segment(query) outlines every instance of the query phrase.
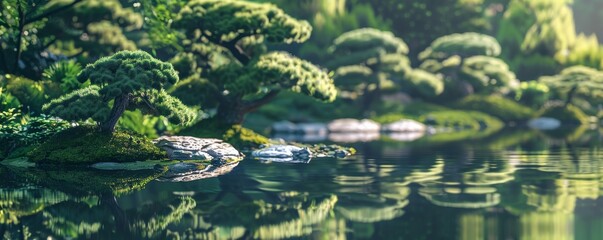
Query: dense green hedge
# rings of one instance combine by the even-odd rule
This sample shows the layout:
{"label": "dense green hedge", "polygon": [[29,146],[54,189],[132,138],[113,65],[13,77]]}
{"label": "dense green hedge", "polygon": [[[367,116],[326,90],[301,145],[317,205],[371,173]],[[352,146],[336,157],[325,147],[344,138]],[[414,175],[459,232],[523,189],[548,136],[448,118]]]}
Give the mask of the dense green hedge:
{"label": "dense green hedge", "polygon": [[482,112],[496,117],[505,122],[525,121],[534,117],[535,111],[514,101],[501,96],[493,95],[489,96],[471,95],[461,100],[453,105],[455,108]]}

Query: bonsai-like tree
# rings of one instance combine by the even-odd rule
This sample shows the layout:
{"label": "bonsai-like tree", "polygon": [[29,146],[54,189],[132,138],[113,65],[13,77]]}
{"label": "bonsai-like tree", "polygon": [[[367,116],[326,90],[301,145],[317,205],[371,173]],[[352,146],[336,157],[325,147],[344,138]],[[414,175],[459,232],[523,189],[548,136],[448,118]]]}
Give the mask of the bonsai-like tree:
{"label": "bonsai-like tree", "polygon": [[333,44],[328,51],[335,58],[327,64],[330,68],[335,70],[335,80],[336,86],[342,90],[342,96],[354,99],[362,96],[363,111],[368,110],[372,104],[380,94],[381,90],[394,87],[394,81],[399,81],[404,74],[410,71],[410,65],[407,56],[408,48],[405,42],[401,39],[396,37],[390,32],[369,28],[364,28],[351,31],[343,34],[334,40]]}
{"label": "bonsai-like tree", "polygon": [[[203,71],[207,82],[201,85],[216,90],[209,92],[213,96],[204,96],[203,99],[212,99],[207,104],[201,103],[205,108],[217,107],[217,117],[225,124],[240,124],[246,114],[269,102],[283,89],[301,93],[326,101],[333,101],[337,93],[332,79],[322,70],[310,63],[285,53],[277,52],[264,53],[256,47],[266,42],[281,43],[304,42],[310,37],[311,27],[307,22],[294,19],[274,5],[228,0],[192,0],[183,7],[176,18],[172,27],[184,32],[188,40],[196,44],[205,44],[214,47],[210,54],[225,54],[231,61],[225,64],[209,66],[208,71]],[[194,92],[208,92],[201,89],[189,89]],[[205,56],[199,56],[200,59],[210,59]],[[199,51],[191,51],[197,55]]]}
{"label": "bonsai-like tree", "polygon": [[77,77],[80,82],[90,81],[92,85],[65,95],[46,104],[43,109],[53,115],[69,120],[84,120],[91,118],[100,123],[101,132],[110,133],[114,132],[116,124],[126,109],[141,109],[150,114],[166,116],[173,122],[177,124],[189,124],[194,120],[196,113],[189,109],[178,100],[165,92],[163,89],[178,82],[178,76],[171,64],[162,62],[143,51],[121,51],[109,57],[101,58],[93,64],[88,65]]}
{"label": "bonsai-like tree", "polygon": [[591,103],[600,102],[603,100],[603,72],[588,67],[580,66],[576,66],[567,68],[557,75],[553,76],[547,76],[541,77],[538,81],[546,85],[550,89],[558,94],[562,94],[562,98],[565,99],[565,106],[570,105],[575,98],[582,98]]}
{"label": "bonsai-like tree", "polygon": [[423,62],[420,68],[435,74],[439,74],[443,75],[445,82],[445,97],[450,98],[457,98],[466,96],[477,92],[484,93],[490,93],[518,87],[519,83],[514,74],[505,62],[497,58],[501,52],[501,48],[498,42],[491,36],[475,33],[462,33],[449,35],[438,38],[427,49],[420,53],[419,57]]}

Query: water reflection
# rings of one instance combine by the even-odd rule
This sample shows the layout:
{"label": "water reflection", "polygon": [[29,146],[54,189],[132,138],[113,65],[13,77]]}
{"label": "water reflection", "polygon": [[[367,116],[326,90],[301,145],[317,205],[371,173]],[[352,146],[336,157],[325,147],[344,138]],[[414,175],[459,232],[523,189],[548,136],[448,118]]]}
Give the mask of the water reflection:
{"label": "water reflection", "polygon": [[168,182],[154,181],[156,172],[109,173],[83,169],[75,170],[55,169],[19,169],[0,167],[0,236],[7,239],[52,237],[82,239],[226,239],[279,239],[283,238],[332,239],[364,238],[381,239],[401,238],[408,239],[601,239],[603,235],[603,199],[603,164],[601,160],[601,132],[575,129],[558,132],[540,132],[520,129],[516,131],[508,130],[496,135],[479,136],[461,141],[423,138],[412,142],[402,142],[391,140],[350,144],[359,151],[359,155],[345,159],[316,159],[306,164],[274,163],[267,164],[249,159],[197,181],[183,182]]}

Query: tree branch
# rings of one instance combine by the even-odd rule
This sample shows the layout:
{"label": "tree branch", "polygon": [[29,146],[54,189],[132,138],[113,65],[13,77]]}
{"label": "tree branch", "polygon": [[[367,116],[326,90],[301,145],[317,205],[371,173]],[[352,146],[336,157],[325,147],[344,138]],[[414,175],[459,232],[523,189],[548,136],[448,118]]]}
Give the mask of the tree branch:
{"label": "tree branch", "polygon": [[21,2],[19,2],[21,1],[17,2],[17,8],[19,20],[18,29],[17,46],[16,53],[14,61],[14,71],[16,72],[19,67],[19,65],[22,49],[22,40],[23,32],[25,24],[25,18],[23,8]]}
{"label": "tree branch", "polygon": [[245,54],[245,53],[236,43],[240,40],[246,36],[242,34],[236,37],[230,41],[226,42],[223,41],[214,37],[208,35],[203,32],[202,31],[202,36],[206,38],[211,42],[218,45],[222,46],[228,50],[241,64],[246,65],[251,61],[251,58]]}
{"label": "tree branch", "polygon": [[266,104],[275,98],[280,92],[280,90],[271,90],[271,91],[262,97],[256,100],[245,102],[243,106],[243,110],[247,112],[253,111],[262,106]]}
{"label": "tree branch", "polygon": [[37,16],[30,18],[25,21],[25,24],[29,24],[40,20],[42,19],[58,13],[68,9],[80,2],[84,1],[82,0],[74,0],[73,2],[67,5],[62,6],[48,11]]}

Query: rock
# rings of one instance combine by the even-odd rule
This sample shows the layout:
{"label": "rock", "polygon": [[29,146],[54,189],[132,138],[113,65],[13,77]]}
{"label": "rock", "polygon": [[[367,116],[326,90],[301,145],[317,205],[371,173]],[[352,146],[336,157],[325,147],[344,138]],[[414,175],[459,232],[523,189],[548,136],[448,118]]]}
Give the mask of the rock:
{"label": "rock", "polygon": [[382,127],[382,131],[387,132],[425,132],[427,127],[423,124],[414,120],[407,119],[403,119],[389,124],[387,124]]}
{"label": "rock", "polygon": [[341,143],[367,142],[375,141],[380,139],[380,134],[377,130],[377,132],[365,132],[335,133],[330,133],[327,138],[331,141]]}
{"label": "rock", "polygon": [[272,127],[272,131],[274,132],[283,133],[291,133],[295,132],[297,125],[288,121],[279,121],[281,122],[277,122],[273,123]]}
{"label": "rock", "polygon": [[331,132],[357,133],[358,132],[378,132],[380,129],[380,125],[372,120],[366,119],[359,120],[355,119],[336,119],[338,120],[331,121],[328,125],[328,130]]}
{"label": "rock", "polygon": [[296,133],[305,134],[322,135],[326,136],[328,132],[327,125],[323,123],[299,123],[301,124],[297,124]]}
{"label": "rock", "polygon": [[356,152],[353,148],[348,148],[336,145],[324,145],[320,144],[322,145],[312,145],[309,147],[315,157],[324,157],[343,158],[349,156],[353,154],[352,151]]}
{"label": "rock", "polygon": [[[234,162],[236,163],[225,164],[217,166],[213,165],[208,165],[185,163],[168,166],[168,169],[166,173],[157,179],[158,181],[167,182],[186,182],[209,178],[215,177],[226,174],[232,171],[240,162]],[[162,168],[165,166],[158,166],[158,168]]]}
{"label": "rock", "polygon": [[303,134],[326,135],[328,131],[326,124],[322,123],[302,123],[296,124],[286,121],[280,121],[282,122],[277,122],[273,124],[272,129],[273,133],[288,133]]}
{"label": "rock", "polygon": [[273,161],[282,162],[308,162],[312,157],[312,152],[308,148],[304,148],[290,145],[269,145],[271,146],[266,146],[258,150],[253,151],[252,154],[253,157],[259,160]]}
{"label": "rock", "polygon": [[543,117],[539,118],[533,119],[528,122],[528,125],[530,128],[542,130],[551,130],[559,128],[561,125],[561,121],[558,120],[553,118],[546,117]]}
{"label": "rock", "polygon": [[222,163],[226,162],[239,161],[243,159],[244,155],[233,147],[233,146],[219,139],[202,138],[198,138],[187,136],[163,136],[153,141],[155,145],[167,152],[169,158],[173,160],[213,160]]}
{"label": "rock", "polygon": [[309,134],[305,134],[283,133],[276,133],[271,136],[272,139],[282,139],[287,142],[323,142],[327,140],[327,134],[321,135]]}
{"label": "rock", "polygon": [[414,141],[421,138],[425,135],[425,132],[390,132],[385,135],[393,140],[403,142],[409,142]]}

